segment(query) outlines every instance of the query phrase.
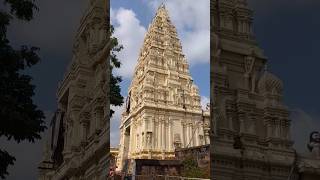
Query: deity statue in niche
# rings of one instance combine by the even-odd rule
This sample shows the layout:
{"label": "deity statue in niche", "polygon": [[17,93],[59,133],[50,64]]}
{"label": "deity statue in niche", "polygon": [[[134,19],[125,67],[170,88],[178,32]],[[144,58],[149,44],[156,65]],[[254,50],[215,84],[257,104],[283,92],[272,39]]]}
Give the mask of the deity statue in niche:
{"label": "deity statue in niche", "polygon": [[320,158],[320,132],[315,131],[310,134],[310,138],[309,142],[307,146],[309,150],[317,159]]}

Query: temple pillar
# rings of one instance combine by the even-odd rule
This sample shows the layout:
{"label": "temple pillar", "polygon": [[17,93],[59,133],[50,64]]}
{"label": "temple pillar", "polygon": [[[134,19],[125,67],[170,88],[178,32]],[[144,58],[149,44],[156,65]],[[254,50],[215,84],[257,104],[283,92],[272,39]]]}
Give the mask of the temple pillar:
{"label": "temple pillar", "polygon": [[165,133],[166,131],[165,136],[165,149],[168,150],[169,148],[169,132],[170,134],[169,129],[169,125],[166,121],[165,126]]}
{"label": "temple pillar", "polygon": [[162,133],[161,140],[162,140],[161,143],[162,141],[161,145],[161,149],[164,150],[165,150],[165,124],[163,120],[161,123],[161,132],[162,130],[161,135]]}
{"label": "temple pillar", "polygon": [[188,123],[186,127],[186,133],[187,135],[186,138],[187,136],[186,141],[186,147],[188,147],[190,142],[190,124]]}
{"label": "temple pillar", "polygon": [[157,135],[158,133],[157,138],[157,149],[160,150],[161,148],[161,130],[162,132],[161,127],[161,122],[159,119],[157,126]]}
{"label": "temple pillar", "polygon": [[156,146],[156,129],[157,131],[156,127],[156,123],[157,122],[153,121],[153,127],[152,136],[152,140],[151,138],[152,145],[150,149],[154,150]]}
{"label": "temple pillar", "polygon": [[185,147],[186,145],[185,140],[186,142],[185,138],[186,140],[186,135],[185,131],[186,133],[186,128],[185,123],[182,123],[182,130],[181,135],[182,133],[182,139],[181,137],[182,141],[182,147]]}
{"label": "temple pillar", "polygon": [[196,128],[194,138],[195,136],[195,145],[198,146],[200,145],[199,132],[200,125],[198,125],[194,128]]}
{"label": "temple pillar", "polygon": [[194,146],[194,139],[195,141],[194,136],[194,126],[192,123],[190,126],[190,131],[191,145],[190,143],[191,147]]}
{"label": "temple pillar", "polygon": [[[132,144],[133,149],[132,150],[133,152],[137,152],[137,132],[135,131],[131,133],[133,134],[132,135],[133,137],[132,136],[133,141],[131,142]],[[131,128],[136,130],[137,127],[135,123],[131,123],[133,124],[131,126],[134,128]]]}
{"label": "temple pillar", "polygon": [[[133,129],[131,124],[130,128],[130,132],[129,136],[131,136],[129,138],[130,142],[129,140],[129,145],[128,152],[133,152],[131,151],[134,149],[133,145],[132,141],[133,143]],[[129,154],[130,157],[130,153]]]}
{"label": "temple pillar", "polygon": [[169,137],[168,136],[169,139],[168,141],[169,145],[169,151],[172,151],[172,143],[173,145],[172,140],[172,122],[169,122],[169,135],[168,133]]}
{"label": "temple pillar", "polygon": [[98,134],[101,132],[102,126],[101,128],[103,117],[103,107],[99,108],[101,107],[97,107],[94,112],[95,116],[94,118],[95,120],[95,133]]}

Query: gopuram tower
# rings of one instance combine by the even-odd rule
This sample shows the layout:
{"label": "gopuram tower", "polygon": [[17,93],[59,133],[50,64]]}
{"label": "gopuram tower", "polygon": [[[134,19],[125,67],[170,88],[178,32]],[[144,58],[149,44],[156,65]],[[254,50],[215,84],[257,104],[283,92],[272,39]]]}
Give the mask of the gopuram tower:
{"label": "gopuram tower", "polygon": [[189,72],[189,66],[185,57],[182,51],[182,47],[177,35],[177,32],[169,17],[168,12],[163,4],[158,9],[145,37],[143,46],[140,53],[131,84],[128,91],[127,104],[125,111],[122,115],[120,130],[120,144],[118,162],[118,166],[120,170],[126,168],[131,159],[170,159],[174,158],[174,150],[177,148],[184,148],[204,145],[209,143],[209,112],[203,112],[201,107],[199,91],[196,85],[194,84]]}
{"label": "gopuram tower", "polygon": [[213,0],[211,6],[211,27],[213,31],[211,37],[212,47],[211,52],[212,60],[211,65],[212,93],[211,97],[212,107],[211,111],[212,115],[212,121],[211,158],[212,176],[219,180],[232,180],[251,179],[268,180],[266,179],[286,180],[291,177],[295,163],[295,153],[292,147],[293,143],[290,139],[290,126],[289,111],[282,100],[283,84],[281,80],[267,70],[267,59],[258,45],[253,34],[252,25],[253,18],[252,11],[248,8],[246,0]]}

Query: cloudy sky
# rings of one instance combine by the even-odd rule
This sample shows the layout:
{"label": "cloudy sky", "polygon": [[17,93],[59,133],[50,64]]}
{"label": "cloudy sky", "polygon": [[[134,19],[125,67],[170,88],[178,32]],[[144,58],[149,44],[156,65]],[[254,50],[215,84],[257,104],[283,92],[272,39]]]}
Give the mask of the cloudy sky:
{"label": "cloudy sky", "polygon": [[[210,94],[209,90],[210,86],[209,74],[210,70],[209,62],[210,56],[210,17],[209,0],[202,0],[195,4],[193,0],[184,0],[184,4],[181,4],[181,0],[171,0],[166,2],[166,7],[169,12],[169,15],[178,32],[178,35],[181,41],[184,53],[190,66],[190,71],[195,83],[199,88],[203,106],[208,103]],[[138,57],[147,29],[153,18],[158,8],[162,1],[158,0],[153,1],[145,0],[111,0],[111,22],[115,27],[115,36],[119,39],[120,43],[124,45],[124,50],[118,55],[122,63],[122,67],[115,73],[122,76],[124,80],[121,84],[122,90],[122,95],[126,97],[133,73]],[[124,107],[115,107],[116,112],[111,121],[111,146],[118,146],[119,142],[119,133],[120,117]]]}
{"label": "cloudy sky", "polygon": [[[319,71],[320,63],[319,59],[320,29],[320,0],[248,0],[255,13],[254,19],[256,36],[261,47],[265,50],[265,54],[269,57],[269,66],[273,73],[277,74],[284,82],[285,94],[285,101],[292,110],[293,132],[293,139],[297,140],[296,146],[302,151],[304,151],[309,132],[313,129],[319,129],[320,125],[320,95]],[[58,83],[62,78],[67,66],[71,59],[73,39],[88,0],[38,0],[40,10],[33,21],[26,23],[16,21],[9,27],[9,39],[13,45],[30,44],[41,48],[40,55],[43,61],[29,71],[33,76],[33,82],[36,86],[35,103],[47,114],[47,123],[56,107],[56,91]],[[201,79],[198,73],[209,74],[206,64],[208,59],[199,57],[206,57],[204,48],[192,52],[186,50],[195,47],[201,47],[210,38],[195,42],[193,47],[189,38],[194,34],[203,38],[202,34],[193,32],[201,32],[202,28],[194,27],[192,23],[206,24],[202,20],[195,19],[203,13],[192,8],[202,8],[197,5],[190,7],[186,0],[181,0],[178,9],[170,9],[177,1],[167,0],[168,3],[173,5],[168,6],[172,19],[177,26],[184,50],[191,65],[191,72],[196,83],[200,88],[210,81],[205,74]],[[137,34],[127,34],[139,40],[153,16],[155,8],[158,4],[151,0],[113,0],[112,5],[115,25],[120,27],[118,34],[126,34],[124,27],[125,26],[135,27]],[[15,166],[9,168],[10,173],[9,180],[17,180],[26,179],[30,180],[37,179],[37,166],[41,156],[43,141],[39,141],[34,144],[24,143],[19,144],[7,142],[0,137],[0,147],[5,148],[17,158]],[[126,77],[123,83],[123,94],[126,95],[125,90],[130,79],[130,67],[124,65],[118,73]],[[126,23],[121,26],[120,15],[126,15],[132,18],[130,24]],[[210,90],[202,88],[200,93],[204,96],[208,96]],[[128,47],[122,52],[134,55],[134,51],[128,52]],[[195,13],[190,16],[186,15],[185,10]],[[208,0],[198,0],[197,3],[203,3]],[[4,4],[0,4],[1,11]],[[180,20],[177,14],[181,13]],[[111,128],[118,128],[116,125]],[[137,60],[133,57],[132,61]]]}

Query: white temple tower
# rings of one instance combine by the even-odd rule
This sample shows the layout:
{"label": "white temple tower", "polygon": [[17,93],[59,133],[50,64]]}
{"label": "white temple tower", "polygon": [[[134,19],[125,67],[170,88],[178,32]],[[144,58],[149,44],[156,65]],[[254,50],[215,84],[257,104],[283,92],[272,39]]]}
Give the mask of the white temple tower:
{"label": "white temple tower", "polygon": [[199,91],[196,85],[194,84],[189,72],[189,66],[183,53],[181,44],[178,38],[176,29],[170,20],[168,12],[163,4],[158,9],[145,37],[143,46],[140,53],[131,84],[128,91],[127,106],[125,111],[122,115],[120,130],[121,134],[118,162],[118,166],[121,170],[125,166],[129,159],[170,159],[174,158],[174,150],[177,148],[184,148],[204,145],[209,143],[209,112],[204,113],[201,107]]}

